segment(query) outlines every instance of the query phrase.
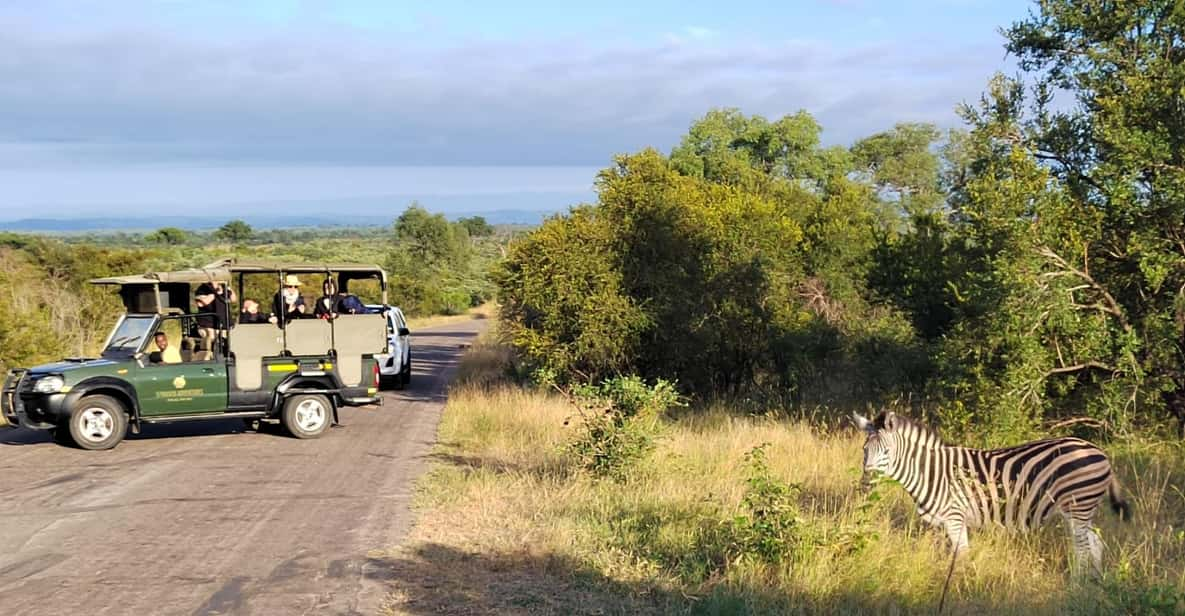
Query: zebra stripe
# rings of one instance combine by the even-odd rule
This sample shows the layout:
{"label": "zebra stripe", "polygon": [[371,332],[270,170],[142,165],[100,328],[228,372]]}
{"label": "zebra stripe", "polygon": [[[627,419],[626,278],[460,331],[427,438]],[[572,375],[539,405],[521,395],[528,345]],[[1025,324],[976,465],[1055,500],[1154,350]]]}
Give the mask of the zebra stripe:
{"label": "zebra stripe", "polygon": [[864,448],[865,482],[873,474],[882,474],[899,482],[912,497],[923,520],[945,530],[956,552],[968,548],[967,529],[993,524],[1024,532],[1041,525],[1057,512],[1066,520],[1075,554],[1076,570],[1088,559],[1097,573],[1101,570],[1102,543],[1091,522],[1104,496],[1109,497],[1113,509],[1127,520],[1131,511],[1122,497],[1108,457],[1095,445],[1077,438],[1046,439],[1003,449],[985,450],[945,445],[934,430],[916,421],[886,411],[871,421],[856,415],[856,424],[868,433]]}

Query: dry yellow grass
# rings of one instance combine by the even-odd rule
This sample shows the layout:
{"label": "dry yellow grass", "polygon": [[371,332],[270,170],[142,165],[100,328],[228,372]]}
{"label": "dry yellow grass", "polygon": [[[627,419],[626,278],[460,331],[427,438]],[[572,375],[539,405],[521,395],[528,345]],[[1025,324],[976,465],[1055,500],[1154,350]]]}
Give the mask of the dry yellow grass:
{"label": "dry yellow grass", "polygon": [[[930,613],[935,609],[950,558],[944,538],[918,521],[911,502],[898,486],[881,486],[885,499],[870,505],[857,489],[861,439],[852,429],[823,434],[804,423],[732,415],[726,408],[710,409],[667,424],[656,451],[627,483],[596,482],[576,472],[562,454],[571,408],[560,398],[495,384],[498,349],[479,343],[465,373],[466,381],[452,392],[440,430],[435,467],[421,485],[419,523],[405,548],[382,556],[397,571],[389,611],[396,614],[815,613]],[[1118,613],[1152,609],[1163,590],[1165,613],[1179,613],[1185,606],[1166,596],[1185,585],[1185,502],[1180,487],[1185,480],[1181,446],[1164,443],[1111,447],[1136,512],[1136,522],[1124,525],[1108,512],[1098,519],[1107,548],[1103,581],[1069,581],[1065,532],[1057,524],[1025,537],[992,530],[973,532],[971,552],[959,561],[947,606],[950,613]],[[744,453],[765,442],[774,475],[799,485],[804,528],[827,537],[807,558],[774,566],[743,560],[722,564],[704,577],[694,572],[712,556],[703,539],[738,513],[745,490]],[[852,552],[839,537],[865,537],[864,549]]]}
{"label": "dry yellow grass", "polygon": [[495,318],[497,311],[497,305],[492,301],[470,309],[463,314],[455,315],[437,315],[422,317],[408,317],[408,326],[414,334],[415,330],[420,329],[440,326],[477,319]]}

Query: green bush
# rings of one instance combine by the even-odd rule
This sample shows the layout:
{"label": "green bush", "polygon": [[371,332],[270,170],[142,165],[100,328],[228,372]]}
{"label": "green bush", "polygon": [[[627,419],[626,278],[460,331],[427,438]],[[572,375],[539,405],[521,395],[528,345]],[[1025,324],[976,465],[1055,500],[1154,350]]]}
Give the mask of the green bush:
{"label": "green bush", "polygon": [[580,385],[573,387],[568,394],[577,410],[576,436],[566,445],[566,453],[575,459],[578,466],[595,477],[624,481],[629,471],[653,449],[659,416],[668,409],[681,403],[674,384],[660,379],[652,387],[636,376],[608,378],[598,385]]}
{"label": "green bush", "polygon": [[797,502],[800,487],[795,484],[787,483],[773,476],[767,465],[766,443],[755,447],[746,454],[745,459],[747,465],[746,490],[743,500],[743,513],[734,518],[733,525],[738,553],[732,560],[749,557],[768,563],[793,562],[808,558],[818,541],[808,525],[804,524]]}

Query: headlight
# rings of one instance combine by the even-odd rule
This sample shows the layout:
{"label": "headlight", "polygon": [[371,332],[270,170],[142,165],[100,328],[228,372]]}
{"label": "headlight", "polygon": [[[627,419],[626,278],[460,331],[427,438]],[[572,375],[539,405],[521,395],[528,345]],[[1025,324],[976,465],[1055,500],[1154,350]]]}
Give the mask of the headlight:
{"label": "headlight", "polygon": [[37,380],[33,388],[36,393],[57,393],[61,391],[64,385],[63,377],[50,375]]}

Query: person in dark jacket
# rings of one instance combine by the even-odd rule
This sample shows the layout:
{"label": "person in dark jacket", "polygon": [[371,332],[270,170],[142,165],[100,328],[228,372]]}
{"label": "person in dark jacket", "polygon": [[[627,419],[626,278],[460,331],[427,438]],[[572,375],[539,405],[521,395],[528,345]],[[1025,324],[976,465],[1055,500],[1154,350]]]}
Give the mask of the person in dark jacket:
{"label": "person in dark jacket", "polygon": [[229,307],[229,303],[235,300],[234,291],[221,282],[201,284],[195,292],[195,303],[197,307],[197,315],[196,322],[200,339],[200,348],[195,355],[196,359],[201,361],[213,359],[215,342],[227,328],[231,326]]}
{"label": "person in dark jacket", "polygon": [[335,319],[338,313],[336,303],[337,299],[336,286],[332,278],[327,278],[323,283],[323,295],[317,299],[314,309],[314,317],[321,319]]}

